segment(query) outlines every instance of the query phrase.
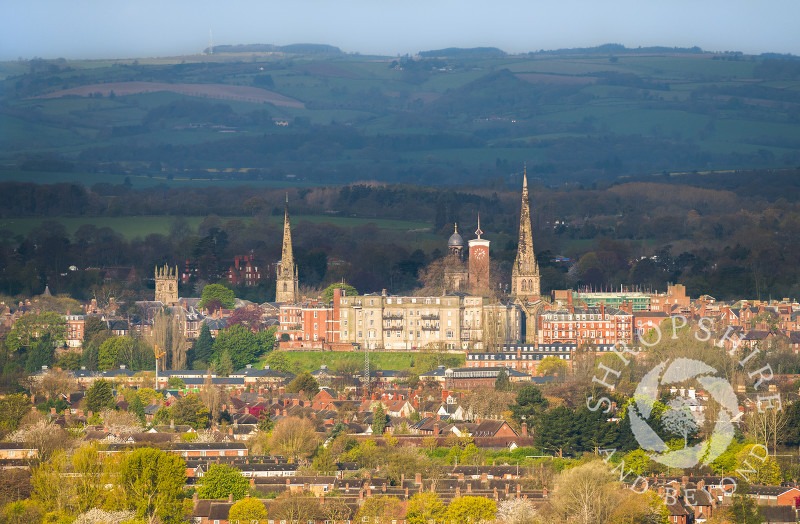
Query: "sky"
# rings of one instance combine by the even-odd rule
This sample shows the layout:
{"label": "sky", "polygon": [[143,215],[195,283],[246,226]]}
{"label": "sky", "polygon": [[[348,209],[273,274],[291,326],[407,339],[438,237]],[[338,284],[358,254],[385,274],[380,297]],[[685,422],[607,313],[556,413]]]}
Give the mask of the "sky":
{"label": "sky", "polygon": [[630,47],[649,46],[700,47],[708,51],[740,51],[750,55],[768,52],[800,54],[800,31],[796,27],[800,12],[800,0],[460,0],[225,0],[8,0],[0,5],[0,60],[40,58],[123,58],[196,54],[208,46],[211,31],[214,44],[272,44],[313,43],[334,45],[346,52],[395,56],[448,47],[494,46],[510,53],[617,43]]}

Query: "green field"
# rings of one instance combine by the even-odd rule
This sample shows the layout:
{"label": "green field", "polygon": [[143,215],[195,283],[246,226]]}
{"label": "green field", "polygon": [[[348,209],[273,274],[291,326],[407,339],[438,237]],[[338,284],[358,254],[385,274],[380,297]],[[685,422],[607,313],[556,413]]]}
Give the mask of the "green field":
{"label": "green field", "polygon": [[[364,359],[364,352],[285,351],[284,353],[289,361],[292,370],[296,373],[309,372],[319,369],[323,363],[331,370],[336,371],[341,364],[346,363],[349,368],[363,369]],[[415,374],[419,374],[428,371],[436,366],[436,356],[418,352],[382,352],[370,352],[371,369],[405,370]],[[465,354],[444,354],[442,358],[447,358],[450,365],[465,366]],[[258,364],[257,368],[263,368],[266,363],[263,358]]]}
{"label": "green field", "polygon": [[[92,224],[98,227],[109,227],[129,240],[137,237],[144,238],[150,234],[169,235],[170,226],[177,218],[170,216],[140,216],[136,217],[69,217],[47,218],[18,218],[0,219],[0,230],[9,230],[15,235],[27,235],[29,231],[45,222],[54,221],[61,223],[65,227],[67,234],[72,235],[83,225]],[[413,233],[424,237],[430,227],[429,223],[397,220],[315,216],[292,216],[293,226],[307,222],[315,224],[329,223],[346,228],[358,227],[369,223],[374,224],[381,230],[404,231],[426,230]],[[201,216],[184,217],[190,228],[195,231],[205,217]],[[219,217],[224,222],[231,219],[242,219],[247,225],[253,217]],[[273,216],[268,219],[278,227],[283,221],[283,216]]]}

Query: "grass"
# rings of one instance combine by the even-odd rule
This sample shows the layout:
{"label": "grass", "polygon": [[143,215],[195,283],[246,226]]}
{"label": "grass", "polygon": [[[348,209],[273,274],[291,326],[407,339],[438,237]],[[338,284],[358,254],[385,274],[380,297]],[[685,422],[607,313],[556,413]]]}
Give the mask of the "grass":
{"label": "grass", "polygon": [[[15,235],[26,235],[34,228],[48,221],[56,221],[65,227],[67,233],[71,236],[82,226],[92,224],[98,227],[109,227],[129,240],[137,237],[144,238],[150,234],[168,235],[170,227],[176,218],[172,216],[137,216],[135,217],[56,217],[34,218],[12,218],[0,219],[0,230],[7,229]],[[329,223],[346,228],[362,226],[369,223],[375,224],[380,230],[406,231],[431,228],[429,223],[384,219],[375,219],[344,217],[310,216],[292,216],[292,222],[295,226],[304,222],[318,223]],[[195,231],[205,217],[201,216],[185,217],[190,228]],[[221,217],[223,222],[234,218],[243,220],[247,225],[252,217]],[[283,216],[275,216],[268,219],[276,225],[281,225]]]}
{"label": "grass", "polygon": [[[285,354],[293,371],[297,373],[310,372],[319,369],[323,363],[331,370],[336,371],[343,363],[350,368],[363,369],[364,355],[362,351],[345,352],[299,351],[286,351]],[[416,352],[382,352],[370,352],[370,364],[372,370],[381,369],[404,370],[417,374],[424,373],[435,367],[435,356],[428,354]],[[465,366],[465,355],[447,354],[443,358],[452,359],[451,365]],[[256,365],[260,370],[266,363],[266,357]]]}

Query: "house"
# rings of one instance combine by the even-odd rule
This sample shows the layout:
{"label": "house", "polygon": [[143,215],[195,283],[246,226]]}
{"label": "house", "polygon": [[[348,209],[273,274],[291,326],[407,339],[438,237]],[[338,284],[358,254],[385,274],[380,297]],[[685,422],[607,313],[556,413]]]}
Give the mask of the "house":
{"label": "house", "polygon": [[11,442],[0,442],[0,459],[6,460],[11,459],[33,459],[38,458],[38,453],[37,449],[30,445],[25,443]]}

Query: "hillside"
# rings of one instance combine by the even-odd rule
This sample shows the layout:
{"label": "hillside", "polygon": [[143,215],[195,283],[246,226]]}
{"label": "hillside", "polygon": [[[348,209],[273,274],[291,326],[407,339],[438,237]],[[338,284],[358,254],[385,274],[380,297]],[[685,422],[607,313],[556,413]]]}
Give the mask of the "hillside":
{"label": "hillside", "polygon": [[172,58],[110,61],[35,60],[0,64],[0,127],[4,132],[0,147],[1,180],[25,180],[24,170],[70,173],[69,178],[103,174],[190,180],[229,179],[278,184],[336,184],[364,180],[432,184],[478,183],[516,171],[527,161],[529,174],[549,185],[569,181],[588,182],[665,172],[720,171],[731,169],[795,167],[800,164],[800,62],[793,57],[706,53],[699,49],[628,49],[614,44],[595,48],[508,55],[496,48],[446,49],[421,52],[416,58],[349,55],[329,46],[302,44],[282,47],[255,45],[216,47],[213,54]]}

